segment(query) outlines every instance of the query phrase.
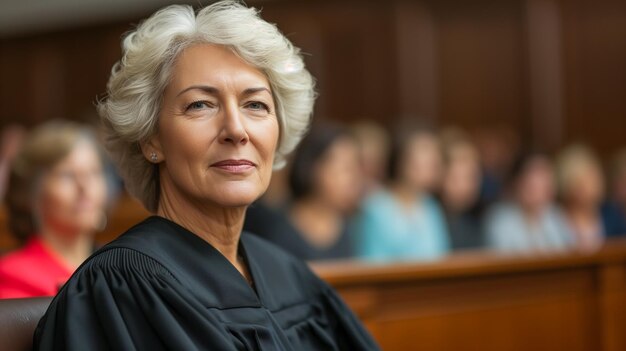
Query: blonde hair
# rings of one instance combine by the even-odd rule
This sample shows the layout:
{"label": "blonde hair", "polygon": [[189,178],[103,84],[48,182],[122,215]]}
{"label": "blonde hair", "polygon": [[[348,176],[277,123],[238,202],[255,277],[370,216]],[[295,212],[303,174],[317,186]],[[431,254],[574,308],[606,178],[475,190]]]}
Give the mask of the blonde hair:
{"label": "blonde hair", "polygon": [[70,154],[79,142],[88,141],[98,150],[94,134],[89,128],[73,122],[56,120],[41,125],[27,135],[11,165],[9,179],[9,185],[6,198],[10,230],[18,240],[24,241],[38,230],[34,211],[36,198],[39,188],[39,182],[42,175]]}
{"label": "blonde hair", "polygon": [[123,39],[123,57],[113,67],[107,87],[107,98],[99,103],[98,109],[103,121],[105,132],[105,145],[125,181],[128,191],[140,200],[149,211],[156,211],[159,199],[158,169],[144,157],[140,145],[151,137],[156,131],[162,94],[170,79],[171,69],[177,57],[185,48],[196,44],[209,43],[228,47],[245,61],[263,72],[271,85],[280,127],[280,138],[273,168],[279,168],[284,165],[286,156],[293,150],[304,134],[309,124],[315,98],[314,80],[305,67],[300,53],[276,27],[260,18],[256,9],[248,8],[237,1],[228,0],[215,3],[199,10],[196,14],[191,6],[174,5],[163,8],[144,21]]}
{"label": "blonde hair", "polygon": [[579,176],[581,169],[586,169],[589,167],[597,168],[602,173],[602,167],[600,162],[591,149],[584,145],[580,144],[574,144],[564,149],[558,156],[556,160],[556,170],[558,189],[561,196],[563,196],[569,192],[572,186],[574,179]]}

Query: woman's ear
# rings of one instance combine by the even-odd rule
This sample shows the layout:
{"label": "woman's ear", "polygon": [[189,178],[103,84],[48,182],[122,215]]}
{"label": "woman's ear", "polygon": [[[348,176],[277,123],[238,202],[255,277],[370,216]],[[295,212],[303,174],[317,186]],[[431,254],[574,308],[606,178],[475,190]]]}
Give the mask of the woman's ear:
{"label": "woman's ear", "polygon": [[164,158],[159,137],[158,134],[155,134],[146,141],[140,143],[141,150],[145,158],[150,162],[156,164],[162,162]]}

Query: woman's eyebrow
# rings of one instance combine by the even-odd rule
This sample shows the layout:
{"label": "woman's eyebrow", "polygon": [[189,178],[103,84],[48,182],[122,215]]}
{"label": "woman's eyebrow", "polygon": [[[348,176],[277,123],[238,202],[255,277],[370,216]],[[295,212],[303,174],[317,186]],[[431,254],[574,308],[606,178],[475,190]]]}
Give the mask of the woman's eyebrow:
{"label": "woman's eyebrow", "polygon": [[[209,94],[214,95],[218,95],[220,91],[217,87],[202,85],[193,85],[184,89],[177,94],[177,97],[183,94],[188,91],[193,90],[201,90]],[[251,87],[253,88],[248,88],[243,91],[241,95],[252,95],[259,92],[265,91],[271,95],[272,95],[271,90],[266,87]]]}
{"label": "woman's eyebrow", "polygon": [[265,87],[252,87],[254,88],[249,88],[245,89],[242,93],[242,95],[251,95],[260,92],[265,91],[271,95],[272,95],[271,90]]}
{"label": "woman's eyebrow", "polygon": [[184,89],[177,94],[177,97],[188,91],[193,90],[201,90],[207,93],[212,95],[216,95],[219,94],[219,89],[216,88],[211,86],[201,85],[193,85]]}

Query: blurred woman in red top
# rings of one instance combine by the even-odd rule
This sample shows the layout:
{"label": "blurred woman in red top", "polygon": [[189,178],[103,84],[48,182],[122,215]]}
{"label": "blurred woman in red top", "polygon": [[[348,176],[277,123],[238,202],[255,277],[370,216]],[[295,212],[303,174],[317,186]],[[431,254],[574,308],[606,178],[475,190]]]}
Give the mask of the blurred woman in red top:
{"label": "blurred woman in red top", "polygon": [[12,164],[6,201],[11,232],[23,243],[23,247],[0,258],[0,298],[13,298],[55,295],[75,270],[93,251],[93,236],[97,228],[105,226],[106,185],[101,157],[93,137],[89,130],[79,125],[68,122],[54,121],[42,125],[28,135]]}

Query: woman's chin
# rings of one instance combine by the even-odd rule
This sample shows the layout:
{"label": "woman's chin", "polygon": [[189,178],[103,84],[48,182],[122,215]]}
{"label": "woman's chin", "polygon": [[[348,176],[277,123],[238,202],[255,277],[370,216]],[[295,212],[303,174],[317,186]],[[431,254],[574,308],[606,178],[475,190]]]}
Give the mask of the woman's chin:
{"label": "woman's chin", "polygon": [[251,189],[247,187],[243,186],[237,186],[233,187],[227,187],[220,192],[213,200],[213,201],[221,206],[226,207],[243,207],[248,206],[258,199],[262,194],[263,192],[257,189]]}
{"label": "woman's chin", "polygon": [[256,199],[256,198],[229,196],[230,197],[221,198],[216,201],[221,207],[227,208],[231,208],[246,207],[253,203]]}

